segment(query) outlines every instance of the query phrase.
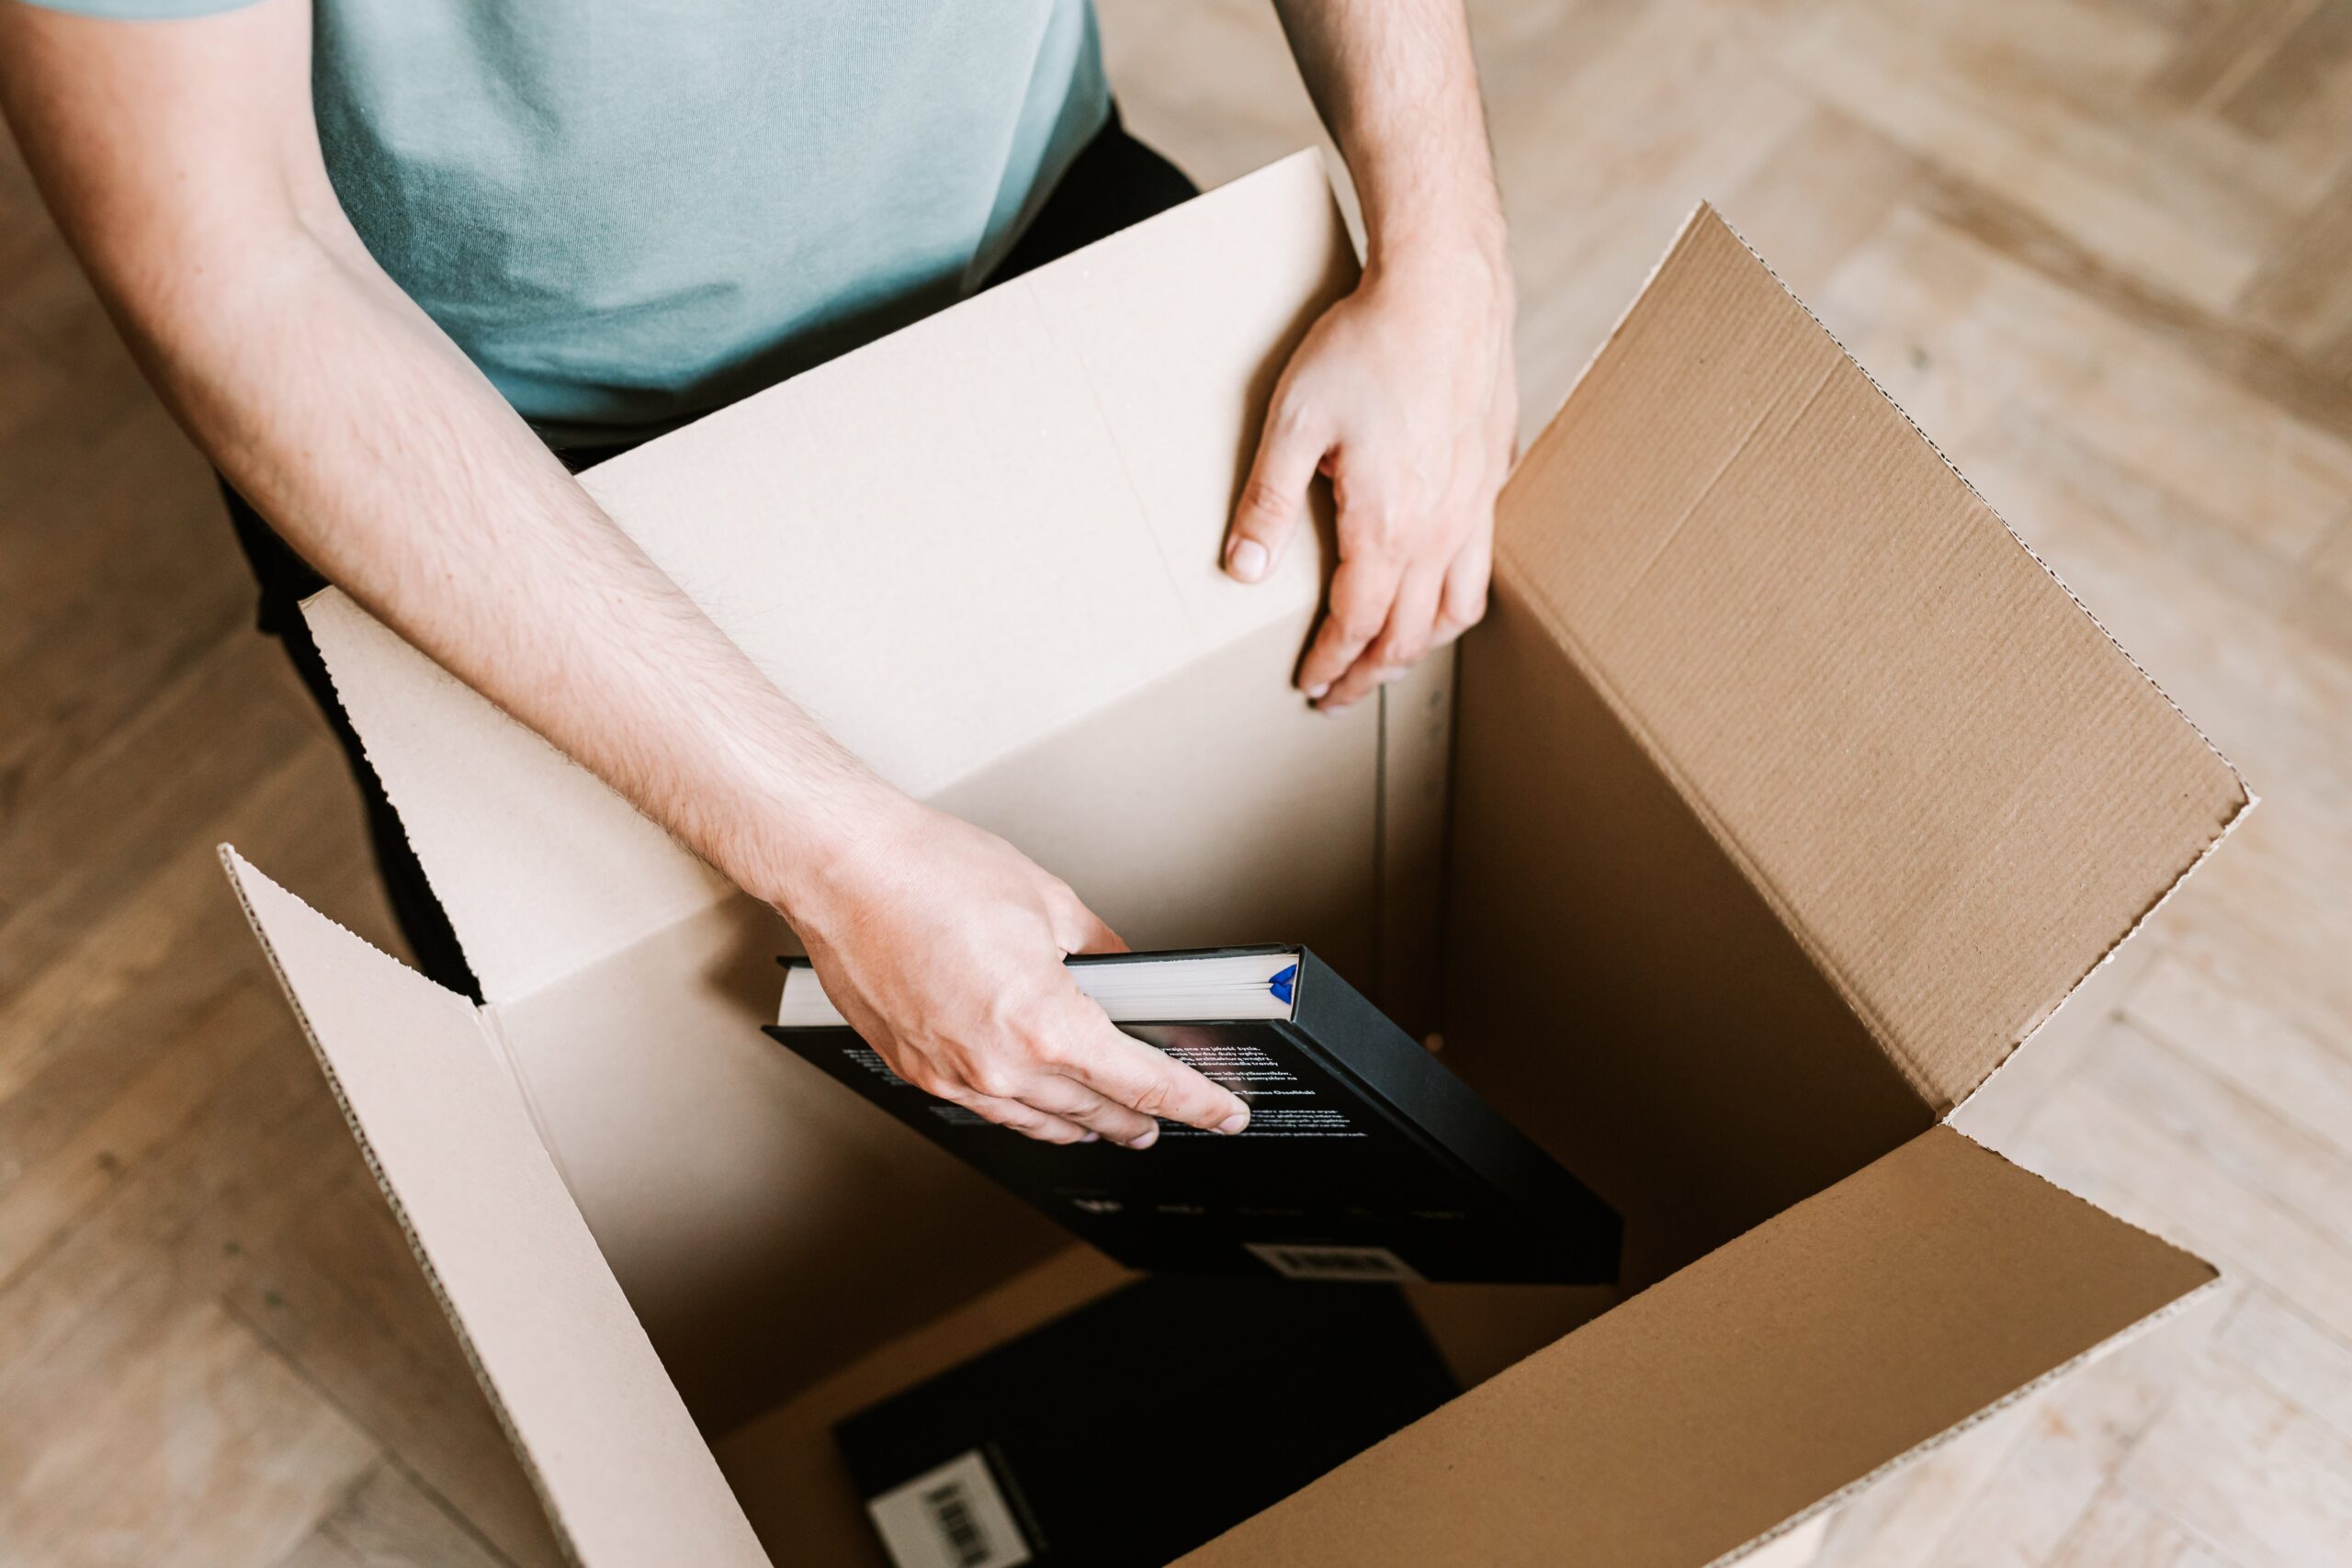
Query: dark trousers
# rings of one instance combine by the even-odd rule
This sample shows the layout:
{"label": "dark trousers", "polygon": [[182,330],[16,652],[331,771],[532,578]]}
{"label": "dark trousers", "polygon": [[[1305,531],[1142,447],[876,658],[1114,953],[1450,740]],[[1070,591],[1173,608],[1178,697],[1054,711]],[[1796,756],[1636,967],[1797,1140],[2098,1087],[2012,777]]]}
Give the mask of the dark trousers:
{"label": "dark trousers", "polygon": [[[479,999],[479,984],[341,705],[298,604],[327,583],[223,479],[221,486],[231,522],[260,585],[258,628],[278,639],[341,745],[364,801],[373,850],[390,906],[423,973],[447,987]],[[1125,132],[1115,114],[1103,130],[1078,155],[1021,240],[987,280],[987,287],[1004,281],[1186,200],[1198,189],[1175,165]],[[557,453],[575,471],[628,448],[624,443]]]}

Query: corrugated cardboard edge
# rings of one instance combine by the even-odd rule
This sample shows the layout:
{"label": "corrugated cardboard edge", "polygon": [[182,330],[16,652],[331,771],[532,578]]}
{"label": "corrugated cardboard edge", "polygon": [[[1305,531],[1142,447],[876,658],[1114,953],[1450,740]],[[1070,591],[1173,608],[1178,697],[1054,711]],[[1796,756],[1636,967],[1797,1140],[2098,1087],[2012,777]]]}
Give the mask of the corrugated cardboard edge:
{"label": "corrugated cardboard edge", "polygon": [[[1937,1111],[1946,1118],[1974,1096],[2016,1054],[2041,1026],[2129,941],[2233,833],[2260,801],[2231,758],[2131,652],[2050,562],[2030,544],[1839,337],[1786,282],[1738,229],[1710,203],[1701,202],[1686,220],[1686,229],[1704,213],[1712,213],[1858,371],[2027,556],[2051,579],[2124,660],[2222,763],[2238,787],[2242,801],[2202,849],[2106,947],[2100,955],[2011,1041],[2000,1058],[1972,1087]],[[1908,1076],[1917,1070],[1906,1058],[1902,1064]]]}
{"label": "corrugated cardboard edge", "polygon": [[2215,751],[2237,781],[2244,797],[2241,806],[2199,852],[2102,953],[2098,958],[2041,1015],[1968,1091],[1939,1113],[1945,1122],[1981,1093],[2067,1000],[2082,990],[2095,974],[2114,961],[2118,953],[2240,828],[2261,801],[2222,753]]}
{"label": "corrugated cardboard edge", "polygon": [[2153,1230],[2127,1220],[1971,1137],[1967,1141],[2052,1190],[2131,1230],[2197,1259],[2211,1271],[2211,1278],[2167,1303],[1885,1462],[1746,1542],[1709,1561],[1702,1568],[1725,1568],[1830,1512],[1897,1472],[1936,1452],[2116,1349],[2141,1337],[2220,1292],[2227,1278],[2214,1264]]}
{"label": "corrugated cardboard edge", "polygon": [[[567,1190],[577,1190],[571,1172],[566,1168],[560,1145],[548,1136],[548,1130],[538,1099],[535,1094],[519,1061],[498,1021],[494,1006],[477,1004],[477,1017],[481,1024],[492,1055],[512,1085],[536,1134]],[[363,758],[392,809],[392,814],[412,859],[418,866],[436,901],[441,898],[431,863],[419,851],[408,829],[406,815],[395,795],[393,787],[375,761],[368,737],[351,717],[349,705],[344,696],[334,660],[327,655],[324,645],[317,643],[315,627],[311,627],[314,646],[318,649],[321,666],[325,671],[330,686],[354,736],[357,738]],[[329,594],[335,594],[349,602],[358,613],[371,616],[373,613],[344,591],[331,585],[304,597],[298,607],[304,619],[306,627],[311,626],[310,611],[312,604],[321,602]],[[468,949],[466,934],[453,919],[448,922],[452,938],[457,942],[470,971],[475,974],[477,986],[481,985],[479,962],[474,953]],[[333,1084],[334,1074],[315,1039],[311,1037],[312,1047]],[[409,1235],[412,1251],[417,1244],[402,1217],[402,1231]],[[348,1107],[344,1106],[345,1119],[352,1123],[356,1136],[358,1131],[356,1122],[353,1121]],[[220,847],[224,856],[235,854],[233,847],[224,844]],[[289,1003],[293,1000],[290,989],[286,987],[285,976],[279,972],[281,988],[287,988]],[[338,1103],[343,1104],[343,1094],[338,1085],[335,1089]],[[306,1018],[302,1022],[306,1036],[310,1036],[310,1026]],[[430,661],[430,657],[410,645],[411,649]],[[253,923],[253,911],[246,905],[248,922]],[[371,1171],[376,1168],[372,1152],[368,1156]],[[277,968],[274,952],[271,956],[273,969]],[[241,905],[245,904],[241,887],[239,893]],[[443,1300],[445,1314],[448,1312],[448,1303]],[[456,680],[445,671],[441,671],[447,679]],[[435,1280],[435,1294],[439,1297],[439,1286]],[[266,950],[269,947],[265,937],[263,943]],[[361,1140],[363,1149],[367,1147],[364,1136]],[[254,927],[257,937],[260,933],[257,923]],[[507,716],[509,722],[519,722]],[[379,1186],[383,1185],[379,1172]],[[481,1371],[476,1367],[477,1378]],[[469,1348],[469,1361],[472,1354]],[[232,882],[236,882],[232,872]]]}
{"label": "corrugated cardboard edge", "polygon": [[1929,1456],[2110,1352],[2146,1335],[2220,1291],[2226,1279],[2217,1272],[2213,1279],[1974,1414],[1852,1482],[1771,1529],[1711,1561],[1703,1568],[1724,1568],[1823,1517],[1895,1473]]}
{"label": "corrugated cardboard edge", "polygon": [[2119,640],[2058,572],[2018,532],[1826,323],[1796,294],[1739,231],[1711,204],[1702,201],[1686,221],[1685,230],[1703,214],[1712,214],[1743,246],[1789,298],[1828,339],[1974,498],[2005,528],[2013,542],[2052,579],[2124,660],[2198,736],[2252,800],[2242,774],[2209,736]]}
{"label": "corrugated cardboard edge", "polygon": [[[1560,624],[1533,592],[1523,594],[1543,623],[1571,649],[1597,693],[1690,806],[1715,841],[1740,868],[1804,952],[1939,1120],[1943,1122],[1981,1089],[2052,1014],[2122,947],[2237,828],[2260,800],[2230,758],[2132,654],[2046,559],[2030,545],[1858,357],[1712,202],[1701,200],[1687,214],[1632,298],[1572,380],[1554,412],[1570,401],[1622,333],[1665,268],[1698,224],[1711,217],[1741,245],[1781,289],[2008,536],[2010,539],[2067,597],[2128,665],[2196,736],[2235,782],[2242,801],[2202,848],[2051,1002],[2007,1043],[1999,1060],[1962,1094],[1946,1101],[1911,1055],[1893,1042],[1892,1033],[1819,942],[1792,916],[1794,908],[1741,844],[1714,808],[1690,789],[1687,776],[1615,688],[1571,629]],[[1496,570],[1498,577],[1508,570],[1498,550]]]}
{"label": "corrugated cardboard edge", "polygon": [[[239,878],[239,866],[250,866],[232,845],[223,841],[215,847],[231,887],[361,1156],[457,1343],[502,1432],[530,1484],[566,1562],[580,1568],[585,1563],[546,1482],[484,1365],[406,1210],[387,1178],[370,1139],[354,1111],[347,1094]],[[391,963],[399,962],[331,919],[328,923]]]}
{"label": "corrugated cardboard edge", "polygon": [[[1927,1074],[1893,1039],[1894,1032],[1798,916],[1795,906],[1767,874],[1716,807],[1696,788],[1685,768],[1657,739],[1634,705],[1625,698],[1582,639],[1536,592],[1524,585],[1520,569],[1498,553],[1494,570],[1498,581],[1506,581],[1555,643],[1569,652],[1595,694],[1684,804],[1724,857],[1733,863],[1890,1065],[1930,1112],[1941,1121],[1955,1107],[1942,1104]],[[2026,1036],[2023,1032],[2003,1054],[2005,1062]],[[2080,985],[2079,978],[2058,1001]]]}
{"label": "corrugated cardboard edge", "polygon": [[[374,612],[340,588],[331,584],[303,597],[298,606],[298,613],[302,616],[307,635],[311,637],[338,707],[358,743],[362,758],[391,808],[393,817],[411,858],[416,863],[437,904],[443,902],[443,895],[431,862],[422,854],[408,828],[408,814],[402,807],[383,768],[378,762],[370,739],[353,717],[351,705],[343,689],[342,680],[335,658],[330,656],[326,644],[319,639],[318,627],[312,618],[312,608],[333,596],[347,601],[357,613],[374,619]],[[481,985],[481,964],[480,956],[469,947],[466,934],[454,920],[449,920],[451,937],[456,941],[470,972],[475,976],[477,987]],[[442,667],[428,655],[408,644],[411,649],[439,671]],[[220,849],[224,857],[234,854],[233,847],[222,843]],[[442,669],[443,676],[455,681],[455,676]],[[248,905],[246,912],[249,922],[253,918],[253,912]],[[503,1050],[499,1055],[502,1062],[507,1061]],[[310,1027],[305,1020],[304,1026],[307,1034]],[[285,978],[281,972],[279,978],[283,985]],[[530,1100],[526,1093],[525,1097],[526,1105]],[[511,716],[506,716],[510,722],[515,722]],[[276,968],[276,960],[273,953],[272,964]],[[240,889],[240,901],[243,903],[243,895]],[[326,1065],[322,1055],[322,1066]],[[537,1114],[535,1110],[533,1115],[536,1123]],[[235,881],[232,870],[232,882]]]}

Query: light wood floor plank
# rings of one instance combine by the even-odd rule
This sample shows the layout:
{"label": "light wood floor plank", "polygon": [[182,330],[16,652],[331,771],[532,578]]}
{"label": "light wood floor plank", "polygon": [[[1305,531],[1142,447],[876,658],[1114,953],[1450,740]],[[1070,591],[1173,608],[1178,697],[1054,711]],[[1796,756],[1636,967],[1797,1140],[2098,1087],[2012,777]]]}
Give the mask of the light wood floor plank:
{"label": "light wood floor plank", "polygon": [[2188,1385],[2124,1464],[2120,1478],[2134,1494],[2182,1521],[2202,1540],[2243,1568],[2309,1568],[2341,1561],[2346,1542],[2352,1541],[2352,1441],[2269,1390],[2219,1365]]}
{"label": "light wood floor plank", "polygon": [[254,1332],[377,1440],[413,1467],[401,1483],[454,1519],[465,1520],[476,1551],[515,1564],[556,1564],[535,1495],[500,1430],[483,1419],[481,1394],[371,1179],[353,1162],[332,1189],[279,1236],[270,1254],[232,1284],[224,1298]]}
{"label": "light wood floor plank", "polygon": [[2352,1439],[2352,1341],[2322,1329],[2293,1306],[2265,1288],[2251,1289],[2217,1336],[2217,1348],[2279,1396]]}
{"label": "light wood floor plank", "polygon": [[506,1560],[482,1546],[400,1469],[386,1462],[373,1469],[293,1555],[277,1568],[501,1568]]}
{"label": "light wood floor plank", "polygon": [[2195,1568],[2220,1561],[2205,1551],[2180,1524],[2131,1492],[2110,1482],[2082,1517],[2053,1556],[2045,1559],[2052,1568]]}
{"label": "light wood floor plank", "polygon": [[2328,1041],[2282,1017],[2254,997],[2204,968],[2169,953],[2160,959],[2122,1006],[2125,1015],[2149,1034],[2165,1042],[2275,1114],[2340,1147],[2352,1127],[2352,1041]]}
{"label": "light wood floor plank", "polygon": [[2211,1162],[2194,1144],[2165,1133],[2095,1079],[2069,1082],[2007,1153],[2132,1222],[2149,1226],[2242,1276],[2294,1299],[2334,1334],[2352,1337],[2352,1254],[2336,1245],[2325,1218],[2297,1213]]}

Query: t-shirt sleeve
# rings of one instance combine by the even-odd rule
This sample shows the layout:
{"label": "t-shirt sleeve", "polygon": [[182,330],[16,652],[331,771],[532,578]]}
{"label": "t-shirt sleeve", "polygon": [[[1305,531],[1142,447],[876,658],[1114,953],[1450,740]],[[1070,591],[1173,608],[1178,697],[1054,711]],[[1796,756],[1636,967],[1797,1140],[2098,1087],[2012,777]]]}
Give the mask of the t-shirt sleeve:
{"label": "t-shirt sleeve", "polygon": [[23,3],[43,9],[102,18],[130,20],[163,20],[188,18],[246,8],[259,0],[0,0],[0,4]]}

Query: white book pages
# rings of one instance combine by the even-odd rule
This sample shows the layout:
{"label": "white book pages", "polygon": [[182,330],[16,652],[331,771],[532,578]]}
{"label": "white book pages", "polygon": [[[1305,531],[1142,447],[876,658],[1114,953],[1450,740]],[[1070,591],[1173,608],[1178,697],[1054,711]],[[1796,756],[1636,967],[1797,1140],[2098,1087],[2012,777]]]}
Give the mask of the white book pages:
{"label": "white book pages", "polygon": [[[1297,951],[1280,951],[1148,958],[1077,959],[1069,966],[1081,991],[1100,1004],[1114,1022],[1198,1022],[1289,1019],[1293,1014]],[[797,964],[788,971],[776,1023],[783,1028],[842,1027],[847,1021],[827,995],[813,968]]]}

